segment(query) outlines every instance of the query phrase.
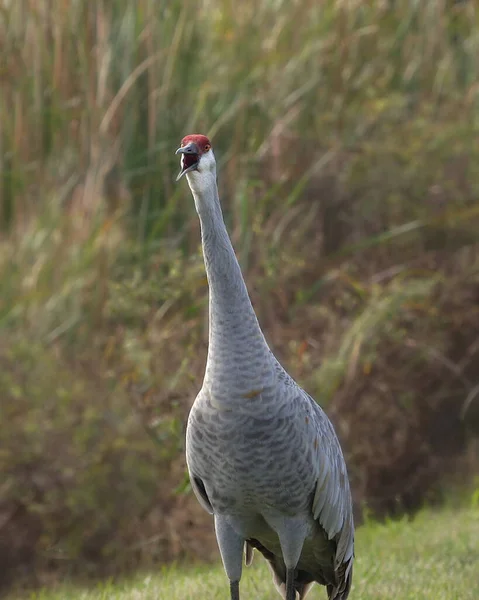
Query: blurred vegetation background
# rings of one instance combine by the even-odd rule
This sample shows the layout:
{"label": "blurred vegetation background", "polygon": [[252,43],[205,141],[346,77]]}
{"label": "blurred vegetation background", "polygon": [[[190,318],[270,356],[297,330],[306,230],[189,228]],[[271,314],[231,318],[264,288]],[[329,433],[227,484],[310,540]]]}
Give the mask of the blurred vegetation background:
{"label": "blurred vegetation background", "polygon": [[188,492],[183,455],[184,422],[202,378],[207,346],[207,292],[196,213],[185,182],[174,184],[179,159],[173,154],[184,134],[200,131],[212,137],[219,166],[219,185],[226,218],[262,326],[273,349],[290,371],[330,413],[345,446],[358,514],[393,515],[439,499],[451,485],[468,481],[478,469],[479,395],[479,77],[479,10],[472,1],[219,0],[0,0],[0,473],[0,577],[3,583],[24,576],[42,583],[57,571],[91,576],[174,559],[216,556],[211,523]]}

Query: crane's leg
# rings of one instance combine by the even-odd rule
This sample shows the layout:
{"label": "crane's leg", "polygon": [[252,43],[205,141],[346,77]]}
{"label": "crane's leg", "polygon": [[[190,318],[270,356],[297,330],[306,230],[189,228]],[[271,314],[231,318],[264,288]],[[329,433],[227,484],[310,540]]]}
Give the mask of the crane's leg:
{"label": "crane's leg", "polygon": [[296,600],[295,575],[295,570],[299,561],[303,547],[304,541],[307,535],[309,524],[304,517],[286,517],[280,514],[269,513],[264,515],[265,519],[278,535],[284,562],[286,569],[286,591],[285,600]]}
{"label": "crane's leg", "polygon": [[245,540],[234,530],[225,516],[215,515],[215,527],[217,540],[225,571],[230,581],[230,594],[231,600],[240,600],[239,589],[239,582],[241,578],[242,570],[243,549]]}
{"label": "crane's leg", "polygon": [[239,581],[230,581],[230,594],[231,600],[240,600],[239,589]]}
{"label": "crane's leg", "polygon": [[286,575],[286,595],[285,600],[296,600],[296,592],[294,582],[295,584],[294,574],[295,570],[294,568],[290,569],[288,567]]}

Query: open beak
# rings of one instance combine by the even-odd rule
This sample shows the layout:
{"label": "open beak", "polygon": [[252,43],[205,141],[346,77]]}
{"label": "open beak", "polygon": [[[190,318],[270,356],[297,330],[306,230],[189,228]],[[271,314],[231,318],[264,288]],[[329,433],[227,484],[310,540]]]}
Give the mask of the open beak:
{"label": "open beak", "polygon": [[198,146],[194,142],[190,142],[185,146],[178,148],[175,154],[181,154],[181,169],[175,181],[177,181],[185,174],[193,170],[196,170],[199,163],[199,154],[200,154]]}

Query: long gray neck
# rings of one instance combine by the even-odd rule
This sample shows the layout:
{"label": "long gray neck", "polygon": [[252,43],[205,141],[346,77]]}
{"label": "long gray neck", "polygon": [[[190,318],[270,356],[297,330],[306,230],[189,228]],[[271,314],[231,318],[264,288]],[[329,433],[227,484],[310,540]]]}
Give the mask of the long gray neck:
{"label": "long gray neck", "polygon": [[188,178],[193,194],[197,211],[200,219],[204,259],[209,286],[209,346],[204,385],[210,388],[216,400],[238,397],[254,397],[268,382],[272,375],[272,363],[271,354],[259,325],[232,245],[225,226],[218,196],[215,172],[202,175],[212,177],[206,186],[204,179],[199,186],[194,174]]}

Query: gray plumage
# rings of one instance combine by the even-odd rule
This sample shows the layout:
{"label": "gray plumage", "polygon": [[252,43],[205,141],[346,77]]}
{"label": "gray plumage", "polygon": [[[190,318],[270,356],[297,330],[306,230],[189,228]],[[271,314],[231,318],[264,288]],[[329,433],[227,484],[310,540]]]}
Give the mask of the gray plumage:
{"label": "gray plumage", "polygon": [[217,539],[226,573],[229,578],[231,599],[238,600],[243,550],[247,565],[252,561],[253,547],[262,553],[271,567],[275,584],[285,600],[303,599],[313,581],[326,585],[329,600],[346,600],[350,591],[354,550],[354,531],[351,496],[346,467],[338,439],[327,416],[305,391],[287,374],[271,352],[260,328],[223,220],[217,191],[215,159],[209,141],[204,136],[195,135],[184,138],[180,149],[182,169],[179,176],[186,173],[200,220],[204,258],[209,285],[209,348],[203,385],[190,411],[186,437],[186,455],[191,484],[201,505],[214,516]]}

